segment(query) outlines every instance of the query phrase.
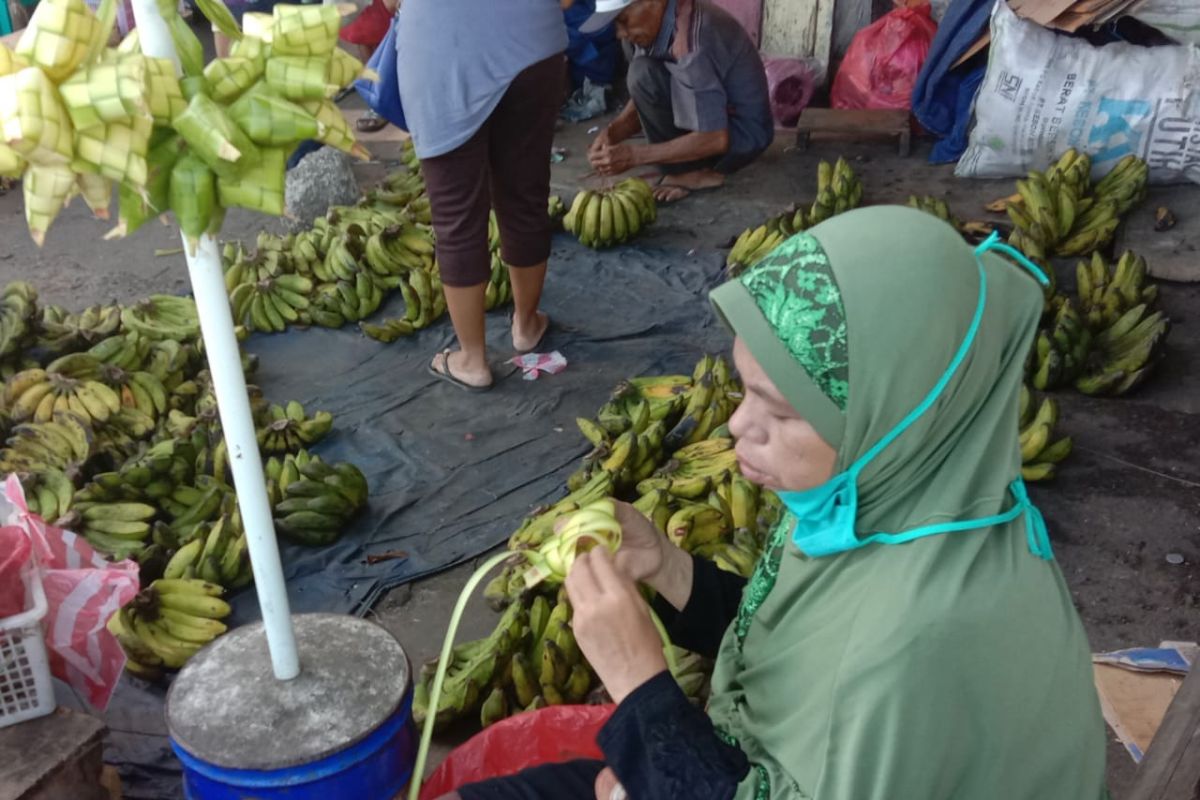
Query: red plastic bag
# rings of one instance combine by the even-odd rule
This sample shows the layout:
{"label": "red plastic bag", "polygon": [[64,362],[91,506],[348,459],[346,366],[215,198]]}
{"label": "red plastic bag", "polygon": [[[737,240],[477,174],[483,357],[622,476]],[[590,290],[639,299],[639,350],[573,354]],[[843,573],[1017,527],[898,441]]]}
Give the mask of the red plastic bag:
{"label": "red plastic bag", "polygon": [[422,786],[421,800],[434,800],[467,784],[514,774],[530,767],[579,759],[600,759],[602,754],[595,741],[597,734],[615,710],[615,706],[562,705],[520,714],[491,725],[454,750]]}
{"label": "red plastic bag", "polygon": [[29,539],[21,529],[15,526],[0,526],[0,618],[14,616],[26,610],[26,590],[21,574],[24,567],[31,559],[32,548]]}
{"label": "red plastic bag", "polygon": [[16,476],[10,475],[0,487],[0,524],[5,519],[8,507],[16,507],[12,522],[6,527],[18,530],[30,543],[34,560],[40,570],[49,610],[43,625],[52,674],[70,685],[95,708],[104,710],[118,682],[125,663],[125,656],[119,644],[105,627],[109,617],[132,599],[139,590],[139,567],[134,561],[108,562],[81,536],[49,525],[28,510],[21,485]]}
{"label": "red plastic bag", "polygon": [[932,20],[930,3],[923,2],[916,6],[896,8],[855,35],[835,78],[831,94],[832,107],[840,109],[910,109],[912,91],[937,30],[936,23]]}

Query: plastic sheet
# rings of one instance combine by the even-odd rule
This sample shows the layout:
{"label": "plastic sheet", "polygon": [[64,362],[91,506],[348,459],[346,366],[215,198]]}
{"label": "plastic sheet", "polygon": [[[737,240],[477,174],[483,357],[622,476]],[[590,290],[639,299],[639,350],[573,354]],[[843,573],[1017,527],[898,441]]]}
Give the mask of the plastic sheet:
{"label": "plastic sheet", "polygon": [[616,709],[614,705],[594,706],[568,705],[551,707],[510,717],[487,728],[454,750],[433,773],[422,788],[421,800],[434,800],[466,784],[514,774],[528,768],[578,759],[598,759],[604,757],[595,741],[598,733]]}
{"label": "plastic sheet", "polygon": [[[351,327],[252,336],[245,347],[260,356],[261,370],[250,378],[273,401],[297,398],[308,408],[329,410],[335,414],[334,430],[314,450],[327,459],[352,460],[363,469],[371,486],[369,508],[342,540],[328,548],[312,549],[281,543],[292,612],[322,611],[363,614],[388,589],[469,560],[503,542],[531,508],[561,495],[566,478],[588,448],[573,419],[592,415],[619,381],[633,375],[690,371],[701,353],[727,350],[731,342],[703,297],[722,275],[721,253],[627,247],[605,252],[591,251],[565,235],[556,237],[543,302],[555,325],[540,350],[560,350],[571,364],[564,372],[524,382],[518,369],[504,362],[513,355],[506,310],[488,315],[488,341],[498,382],[489,394],[468,394],[426,374],[431,355],[454,343],[448,318],[415,336],[386,345],[364,337]],[[181,796],[177,764],[169,753],[162,721],[162,689],[139,686],[124,680],[109,709],[106,760],[119,765],[127,799],[164,800]],[[234,597],[234,624],[258,618],[252,590]],[[409,557],[367,565],[367,555],[403,550]],[[394,317],[403,307],[398,296],[379,314]]]}

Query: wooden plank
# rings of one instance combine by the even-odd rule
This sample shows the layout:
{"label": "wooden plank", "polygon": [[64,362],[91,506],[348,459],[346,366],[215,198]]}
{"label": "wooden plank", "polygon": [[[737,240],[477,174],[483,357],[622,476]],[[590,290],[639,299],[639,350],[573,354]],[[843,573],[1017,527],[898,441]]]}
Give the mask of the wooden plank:
{"label": "wooden plank", "polygon": [[911,146],[911,128],[909,114],[906,110],[889,110],[883,109],[855,110],[807,108],[803,111],[796,127],[797,146],[802,149],[806,147],[809,140],[812,136],[848,140],[856,140],[896,136],[901,156],[907,156]]}
{"label": "wooden plank", "polygon": [[1126,800],[1194,800],[1200,796],[1200,666],[1194,665],[1167,712],[1145,758],[1142,762]]}

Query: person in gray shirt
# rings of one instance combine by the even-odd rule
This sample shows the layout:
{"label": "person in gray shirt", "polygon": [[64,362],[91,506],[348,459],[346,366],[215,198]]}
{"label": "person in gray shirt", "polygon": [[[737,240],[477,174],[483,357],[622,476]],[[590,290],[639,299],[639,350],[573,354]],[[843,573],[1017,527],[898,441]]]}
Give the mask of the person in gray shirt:
{"label": "person in gray shirt", "polygon": [[[598,174],[610,177],[644,165],[656,165],[663,175],[654,193],[661,202],[674,202],[696,191],[721,187],[727,175],[751,163],[772,143],[774,132],[766,75],[760,56],[744,28],[727,12],[703,0],[597,0],[597,12],[582,25],[581,31],[597,30],[615,20],[617,35],[626,42],[629,61],[627,83],[632,99],[618,116],[597,136],[589,150],[589,160]],[[644,132],[648,143],[629,143],[638,132]]]}

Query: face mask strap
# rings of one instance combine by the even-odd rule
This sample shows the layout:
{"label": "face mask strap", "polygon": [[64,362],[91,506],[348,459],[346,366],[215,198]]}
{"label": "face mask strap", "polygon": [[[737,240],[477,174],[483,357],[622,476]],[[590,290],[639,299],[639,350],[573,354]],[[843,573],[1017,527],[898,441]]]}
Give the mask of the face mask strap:
{"label": "face mask strap", "polygon": [[991,234],[979,245],[974,250],[977,260],[985,253],[993,250],[1001,252],[1012,258],[1032,274],[1043,287],[1051,285],[1049,279],[1043,270],[1036,264],[1017,249],[1011,245],[1001,242],[998,231],[993,230]]}

